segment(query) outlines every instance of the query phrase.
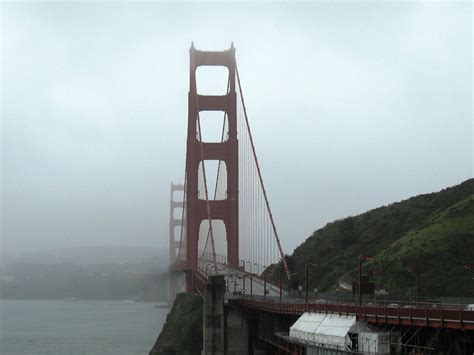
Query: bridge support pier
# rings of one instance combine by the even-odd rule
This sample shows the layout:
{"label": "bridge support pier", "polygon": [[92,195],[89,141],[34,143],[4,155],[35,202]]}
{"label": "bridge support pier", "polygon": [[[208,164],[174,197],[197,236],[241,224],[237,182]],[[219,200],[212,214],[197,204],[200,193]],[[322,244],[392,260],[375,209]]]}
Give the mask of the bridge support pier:
{"label": "bridge support pier", "polygon": [[240,355],[249,354],[249,322],[236,308],[230,307],[225,307],[225,325],[226,345],[225,347],[227,355]]}
{"label": "bridge support pier", "polygon": [[207,284],[204,295],[204,315],[203,338],[204,355],[225,355],[224,331],[224,297],[226,290],[225,279],[223,275],[210,276],[210,282]]}
{"label": "bridge support pier", "polygon": [[241,314],[237,308],[224,305],[224,298],[226,291],[225,279],[223,275],[210,276],[210,282],[207,284],[204,295],[204,310],[203,355],[242,355],[249,354],[249,324],[247,319]]}

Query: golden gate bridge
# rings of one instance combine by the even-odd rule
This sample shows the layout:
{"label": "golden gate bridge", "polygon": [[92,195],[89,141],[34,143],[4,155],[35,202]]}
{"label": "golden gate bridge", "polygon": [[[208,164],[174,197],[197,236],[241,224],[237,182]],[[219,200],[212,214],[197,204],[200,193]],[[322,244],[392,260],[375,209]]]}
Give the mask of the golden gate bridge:
{"label": "golden gate bridge", "polygon": [[[251,130],[233,45],[227,51],[199,51],[192,45],[190,49],[190,68],[188,102],[188,122],[184,184],[171,184],[169,249],[169,298],[171,303],[178,292],[198,292],[210,304],[204,316],[208,328],[224,328],[223,334],[231,331],[223,314],[225,307],[250,311],[253,316],[245,318],[246,332],[274,347],[276,353],[304,354],[306,347],[288,336],[290,327],[303,314],[320,313],[342,317],[352,317],[355,321],[397,330],[399,336],[396,343],[407,349],[414,349],[416,340],[420,350],[420,337],[427,336],[425,330],[463,332],[474,339],[474,311],[460,305],[423,303],[375,303],[362,300],[360,281],[356,284],[360,299],[326,300],[322,303],[308,300],[308,284],[305,285],[306,298],[291,291],[291,277],[270,205]],[[223,67],[228,69],[227,90],[221,95],[200,95],[196,72],[201,66]],[[201,116],[210,111],[222,112],[221,131],[220,140],[216,142],[205,141]],[[204,341],[205,353],[227,353],[223,350],[233,340],[212,333],[212,337]],[[270,283],[266,276],[269,266],[279,264],[280,280],[278,284]],[[257,335],[249,331],[252,317],[256,317],[258,325]],[[212,162],[218,162],[212,176],[209,167]],[[234,334],[246,335],[233,328]],[[207,351],[217,347],[223,351]],[[253,336],[247,335],[247,343]]]}

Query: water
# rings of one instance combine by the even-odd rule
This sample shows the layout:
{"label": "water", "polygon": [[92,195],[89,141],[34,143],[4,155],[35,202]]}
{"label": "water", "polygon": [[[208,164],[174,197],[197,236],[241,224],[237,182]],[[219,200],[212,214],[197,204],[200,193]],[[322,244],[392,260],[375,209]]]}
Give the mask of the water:
{"label": "water", "polygon": [[148,354],[164,324],[169,308],[155,308],[153,303],[128,302],[120,301],[92,301],[20,300],[0,300],[0,355],[35,355],[46,354],[51,355],[58,354],[83,355],[108,354],[121,355]]}

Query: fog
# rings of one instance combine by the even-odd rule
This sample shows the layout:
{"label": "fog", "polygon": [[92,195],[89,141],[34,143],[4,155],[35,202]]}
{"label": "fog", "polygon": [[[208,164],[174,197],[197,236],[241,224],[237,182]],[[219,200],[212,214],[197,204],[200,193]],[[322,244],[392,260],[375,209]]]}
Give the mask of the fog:
{"label": "fog", "polygon": [[183,182],[184,171],[190,43],[203,50],[226,50],[233,41],[252,129],[266,187],[285,251],[290,252],[316,229],[335,219],[354,214],[415,195],[439,190],[473,176],[472,76],[472,7],[471,3],[304,3],[296,4],[244,3],[237,4],[88,2],[80,3],[1,3],[1,100],[1,180],[1,253],[33,252],[55,248],[108,245],[167,247],[170,181]]}

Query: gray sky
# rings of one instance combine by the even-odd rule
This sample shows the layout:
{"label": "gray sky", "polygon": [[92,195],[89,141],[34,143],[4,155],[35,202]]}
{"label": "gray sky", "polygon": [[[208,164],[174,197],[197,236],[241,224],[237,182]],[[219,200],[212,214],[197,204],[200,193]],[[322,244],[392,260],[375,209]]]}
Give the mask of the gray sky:
{"label": "gray sky", "polygon": [[441,189],[473,177],[472,76],[472,5],[468,3],[379,3],[230,4],[102,3],[1,3],[2,78],[1,82],[2,160],[2,251],[17,252],[81,245],[167,245],[169,182],[183,180],[187,116],[188,50],[192,40],[199,49],[222,50],[234,42],[248,110],[265,181],[285,251],[290,252],[311,233],[328,222],[415,195]]}

